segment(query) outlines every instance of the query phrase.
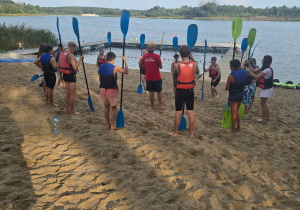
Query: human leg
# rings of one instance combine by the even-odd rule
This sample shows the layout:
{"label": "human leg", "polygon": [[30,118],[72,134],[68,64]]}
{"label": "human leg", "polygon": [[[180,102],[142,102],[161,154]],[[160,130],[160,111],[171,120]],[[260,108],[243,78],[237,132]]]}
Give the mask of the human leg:
{"label": "human leg", "polygon": [[70,96],[70,84],[69,82],[65,82],[65,88],[66,92],[65,99],[66,113],[67,115],[70,114],[70,108],[69,110],[70,106],[69,108],[70,104],[69,106]]}
{"label": "human leg", "polygon": [[105,105],[105,107],[104,112],[107,125],[107,129],[108,131],[111,127],[110,120],[110,115],[109,117],[110,111],[110,105],[109,104]]}
{"label": "human leg", "polygon": [[266,105],[268,98],[265,98],[261,97],[261,101],[262,115],[262,119],[261,119],[262,121],[267,120],[265,119],[269,117],[268,109],[268,106]]}
{"label": "human leg", "polygon": [[117,106],[112,106],[111,109],[112,107],[111,116],[111,130],[115,130],[116,128],[116,123],[115,125],[116,121],[117,110]]}
{"label": "human leg", "polygon": [[240,108],[242,102],[237,102],[237,109],[236,116],[237,122],[237,126],[236,130],[239,131],[241,130],[240,125],[240,110],[239,112]]}
{"label": "human leg", "polygon": [[152,90],[150,93],[150,98],[151,108],[154,109],[154,93]]}
{"label": "human leg", "polygon": [[159,108],[162,110],[165,109],[162,105],[162,92],[161,91],[159,92],[158,93]]}
{"label": "human leg", "polygon": [[237,132],[236,131],[237,115],[238,117],[237,112],[238,112],[237,107],[237,102],[234,102],[230,101],[231,115],[231,130],[229,130],[233,133]]}
{"label": "human leg", "polygon": [[70,84],[69,82],[70,90],[70,96],[69,100],[70,104],[70,114],[78,114],[80,113],[75,113],[74,109],[75,101],[76,84],[76,83],[77,82],[71,82]]}
{"label": "human leg", "polygon": [[194,128],[195,120],[194,110],[187,110],[188,115],[189,119],[189,124],[190,132],[189,136],[192,137],[193,137],[193,132]]}
{"label": "human leg", "polygon": [[210,100],[214,100],[215,98],[215,87],[213,86],[211,86],[211,91],[212,99]]}

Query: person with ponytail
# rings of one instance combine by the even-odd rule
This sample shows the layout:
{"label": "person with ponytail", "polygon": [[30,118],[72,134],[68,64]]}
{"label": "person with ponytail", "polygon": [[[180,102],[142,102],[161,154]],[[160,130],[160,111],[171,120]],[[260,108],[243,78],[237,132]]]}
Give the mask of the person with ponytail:
{"label": "person with ponytail", "polygon": [[[257,79],[258,87],[262,88],[261,89],[260,95],[261,101],[262,114],[262,118],[256,120],[260,122],[271,119],[270,118],[269,109],[267,103],[268,99],[274,96],[273,83],[274,73],[272,67],[271,69],[272,57],[269,55],[265,55],[263,59],[262,60],[262,66],[259,71],[258,75],[255,74],[251,71],[254,71],[252,65],[247,65],[250,67],[247,70],[249,75]],[[251,63],[248,60],[247,63]]]}

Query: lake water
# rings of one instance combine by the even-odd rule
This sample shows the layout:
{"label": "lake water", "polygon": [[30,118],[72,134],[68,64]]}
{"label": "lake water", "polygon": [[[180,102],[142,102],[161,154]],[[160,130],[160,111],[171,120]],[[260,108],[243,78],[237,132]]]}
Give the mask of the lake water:
{"label": "lake water", "polygon": [[[264,55],[271,55],[273,58],[272,68],[274,69],[275,77],[284,82],[290,80],[296,83],[300,82],[300,70],[299,66],[296,62],[300,56],[300,51],[297,46],[300,42],[300,22],[284,22],[262,21],[243,21],[243,28],[241,36],[237,41],[241,42],[243,38],[247,37],[248,33],[251,28],[256,28],[258,37],[256,39],[254,45],[260,40],[258,47],[256,49],[253,57],[257,58],[258,66]],[[165,30],[165,38],[166,42],[172,42],[173,36],[177,36],[180,42],[186,42],[187,28],[189,24],[197,24],[199,29],[198,42],[201,43],[207,38],[208,43],[226,43],[233,42],[231,34],[231,21],[186,20],[166,19],[153,19],[131,18],[128,33],[125,39],[130,40],[138,39],[143,32],[146,36],[146,42],[155,40],[160,41],[163,33]],[[78,16],[81,40],[87,42],[105,40],[108,31],[112,32],[112,39],[122,39],[122,33],[120,29],[120,17],[88,17]],[[57,35],[56,22],[56,16],[48,16],[34,17],[27,16],[23,17],[0,17],[0,23],[4,22],[8,25],[26,23],[26,25],[35,28],[49,29]],[[72,27],[72,16],[58,16],[60,23],[60,30],[63,44],[71,40],[77,40]],[[130,68],[137,68],[138,57],[140,54],[140,50],[126,49],[126,55],[129,56],[128,63]],[[174,53],[165,51],[162,56],[164,68],[163,71],[169,71],[171,60]],[[85,56],[86,63],[95,63],[97,52],[92,52]],[[199,53],[194,55],[196,60],[203,61],[203,54]],[[221,54],[208,54],[208,59],[212,56],[216,56],[221,59]],[[121,49],[112,49],[118,55],[122,54]],[[121,65],[121,58],[117,58],[117,65]]]}

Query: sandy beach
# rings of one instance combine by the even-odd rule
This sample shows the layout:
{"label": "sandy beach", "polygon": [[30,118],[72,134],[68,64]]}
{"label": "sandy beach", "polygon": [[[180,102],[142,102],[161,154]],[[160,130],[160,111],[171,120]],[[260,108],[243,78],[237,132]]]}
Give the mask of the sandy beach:
{"label": "sandy beach", "polygon": [[[95,65],[86,64],[87,75],[95,112],[90,111],[87,100],[87,93],[82,67],[78,75],[75,111],[82,113],[77,116],[66,116],[64,104],[65,89],[54,88],[54,101],[60,106],[52,108],[44,105],[44,97],[42,88],[38,86],[42,79],[30,84],[30,78],[40,70],[32,63],[0,63],[0,69],[0,201],[0,209],[178,209],[300,209],[300,105],[300,90],[275,89],[275,97],[269,100],[271,119],[267,124],[255,122],[261,115],[260,100],[258,96],[249,114],[245,116],[241,124],[242,130],[234,135],[225,132],[221,125],[222,112],[227,100],[228,93],[224,90],[225,85],[223,80],[218,87],[220,97],[215,101],[210,101],[210,82],[207,75],[205,85],[205,100],[201,102],[201,81],[197,81],[195,108],[196,121],[194,134],[195,138],[188,138],[188,131],[181,131],[176,139],[168,135],[172,130],[175,111],[171,74],[163,72],[163,104],[167,109],[160,111],[156,100],[156,110],[150,110],[149,94],[136,94],[139,83],[139,71],[131,70],[129,74],[124,76],[123,110],[125,117],[125,128],[107,132],[103,112],[104,108],[99,104],[99,82]],[[56,135],[52,134],[51,129],[54,115],[60,119],[60,133]]]}

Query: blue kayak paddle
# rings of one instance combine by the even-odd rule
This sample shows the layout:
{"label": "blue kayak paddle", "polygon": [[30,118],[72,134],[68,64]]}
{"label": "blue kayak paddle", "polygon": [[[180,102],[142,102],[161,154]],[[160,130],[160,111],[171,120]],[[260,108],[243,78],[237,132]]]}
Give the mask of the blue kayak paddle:
{"label": "blue kayak paddle", "polygon": [[174,36],[176,37],[173,37],[173,47],[175,51],[176,55],[177,54],[178,46],[178,37]]}
{"label": "blue kayak paddle", "polygon": [[[123,34],[123,56],[125,56],[125,40],[128,30],[129,25],[130,13],[128,10],[125,10],[122,12],[120,24],[121,30]],[[121,88],[121,96],[120,105],[120,109],[117,115],[116,122],[117,127],[120,128],[124,128],[124,114],[122,108],[123,90],[123,79],[124,75],[122,73]],[[124,68],[124,60],[122,60],[122,68]]]}
{"label": "blue kayak paddle", "polygon": [[107,38],[110,49],[110,53],[111,51],[111,32],[108,32],[107,34]]}
{"label": "blue kayak paddle", "polygon": [[[73,30],[74,32],[77,37],[79,48],[80,54],[82,57],[82,52],[80,43],[79,28],[78,21],[74,16],[72,20]],[[92,101],[89,90],[87,78],[84,64],[84,63],[83,59],[82,62],[84,73],[86,83],[88,94],[88,103],[91,110],[92,111],[94,111],[94,109]]]}
{"label": "blue kayak paddle", "polygon": [[250,59],[253,57],[254,52],[256,48],[260,42],[260,39],[254,48],[251,54]]}
{"label": "blue kayak paddle", "polygon": [[242,41],[241,50],[242,50],[241,63],[242,63],[245,51],[247,50],[248,44],[248,38],[244,38]]}
{"label": "blue kayak paddle", "polygon": [[39,78],[40,78],[40,75],[39,74],[35,74],[31,79],[30,81],[33,82]]}
{"label": "blue kayak paddle", "polygon": [[[187,33],[187,43],[190,49],[191,52],[194,45],[195,45],[197,40],[198,34],[198,28],[196,24],[192,24],[190,25],[189,25]],[[182,114],[178,128],[179,132],[181,130],[185,130],[186,128],[186,120],[184,116],[184,104],[183,106],[183,110]]]}
{"label": "blue kayak paddle", "polygon": [[57,27],[58,33],[60,44],[62,44],[61,41],[61,37],[59,27],[59,18],[57,16]]}
{"label": "blue kayak paddle", "polygon": [[[140,37],[141,53],[141,57],[142,55],[143,48],[145,41],[145,35],[143,34],[141,34]],[[141,82],[141,73],[140,76],[140,83],[137,90],[138,93],[141,94],[143,93],[143,90]]]}
{"label": "blue kayak paddle", "polygon": [[[203,76],[202,89],[201,100],[204,100],[204,78],[205,66],[204,64],[203,66],[203,73],[202,78]],[[207,45],[207,41],[205,38],[205,42],[204,55],[204,63],[205,65],[206,58]]]}

